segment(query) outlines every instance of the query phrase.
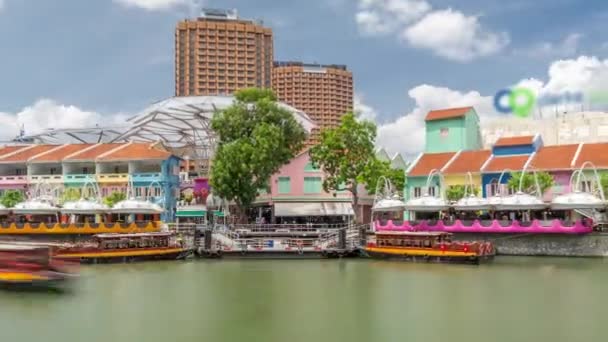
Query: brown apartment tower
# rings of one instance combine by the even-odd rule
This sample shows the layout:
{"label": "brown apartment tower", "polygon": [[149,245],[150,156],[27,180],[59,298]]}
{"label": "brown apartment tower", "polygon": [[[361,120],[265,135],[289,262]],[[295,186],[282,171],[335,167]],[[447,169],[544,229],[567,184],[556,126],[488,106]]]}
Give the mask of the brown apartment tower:
{"label": "brown apartment tower", "polygon": [[353,82],[352,73],[343,65],[330,65],[308,64],[300,62],[275,62],[272,74],[272,82],[274,90],[280,100],[308,114],[318,127],[313,133],[306,145],[313,145],[319,142],[319,133],[321,129],[339,126],[341,116],[353,110]]}
{"label": "brown apartment tower", "polygon": [[261,22],[239,19],[236,10],[224,10],[204,9],[198,19],[180,21],[177,25],[175,36],[175,96],[214,95],[228,95],[239,89],[252,87],[271,88],[273,51],[273,39],[272,30],[263,26]]}

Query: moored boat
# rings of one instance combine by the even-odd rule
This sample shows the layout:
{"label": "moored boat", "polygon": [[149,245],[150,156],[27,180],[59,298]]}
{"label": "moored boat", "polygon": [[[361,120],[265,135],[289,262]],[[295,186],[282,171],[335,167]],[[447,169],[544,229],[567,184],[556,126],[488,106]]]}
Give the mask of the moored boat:
{"label": "moored boat", "polygon": [[85,243],[66,246],[59,248],[56,252],[56,257],[65,260],[72,260],[79,261],[83,263],[99,263],[124,262],[154,260],[169,260],[184,259],[192,253],[192,248],[186,247],[184,243],[176,234],[169,232],[159,232],[157,233],[117,234],[98,234],[93,237],[93,241]]}
{"label": "moored boat", "polygon": [[0,287],[8,289],[37,290],[63,290],[68,280],[73,279],[76,275],[73,266],[63,261],[55,259],[50,247],[42,245],[4,244],[0,244]]}
{"label": "moored boat", "polygon": [[468,264],[477,264],[492,259],[495,254],[494,246],[489,242],[453,242],[451,239],[452,234],[443,232],[375,232],[376,241],[368,243],[363,250],[371,257],[387,259],[395,259],[419,262],[459,263]]}

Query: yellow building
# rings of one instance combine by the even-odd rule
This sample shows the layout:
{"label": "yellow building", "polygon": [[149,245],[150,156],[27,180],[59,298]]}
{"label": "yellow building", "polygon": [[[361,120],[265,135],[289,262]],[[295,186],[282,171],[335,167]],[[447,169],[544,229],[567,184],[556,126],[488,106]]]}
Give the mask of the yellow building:
{"label": "yellow building", "polygon": [[460,151],[453,156],[445,165],[441,170],[444,176],[446,187],[458,185],[465,185],[470,183],[468,173],[470,172],[472,176],[472,183],[480,192],[482,187],[482,179],[480,170],[482,169],[484,165],[490,158],[492,154],[490,150],[477,150],[475,151]]}

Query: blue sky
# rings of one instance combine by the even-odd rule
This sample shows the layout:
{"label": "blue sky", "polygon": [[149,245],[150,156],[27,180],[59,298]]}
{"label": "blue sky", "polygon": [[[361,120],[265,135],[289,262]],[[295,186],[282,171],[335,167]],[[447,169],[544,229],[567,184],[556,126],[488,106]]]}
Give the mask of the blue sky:
{"label": "blue sky", "polygon": [[10,116],[26,111],[43,98],[59,108],[85,111],[97,120],[116,113],[135,113],[154,101],[171,96],[174,92],[173,52],[175,23],[182,18],[195,16],[200,7],[238,8],[241,17],[260,18],[275,31],[275,59],[327,63],[347,64],[354,74],[356,92],[364,103],[357,103],[382,125],[427,108],[410,91],[427,84],[429,96],[448,96],[435,89],[449,89],[466,99],[470,92],[479,92],[479,98],[492,96],[497,90],[529,78],[540,80],[543,88],[552,82],[548,69],[560,59],[576,61],[581,56],[596,57],[601,65],[608,49],[605,31],[608,15],[608,1],[546,0],[473,0],[467,1],[433,0],[255,0],[86,0],[0,0],[0,85],[0,112]]}

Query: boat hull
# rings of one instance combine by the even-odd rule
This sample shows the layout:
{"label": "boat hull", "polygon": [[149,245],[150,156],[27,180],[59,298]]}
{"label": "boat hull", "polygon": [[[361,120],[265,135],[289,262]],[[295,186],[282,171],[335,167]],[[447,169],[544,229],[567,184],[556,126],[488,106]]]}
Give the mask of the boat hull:
{"label": "boat hull", "polygon": [[72,275],[56,273],[49,275],[39,275],[23,272],[15,272],[11,271],[9,272],[0,272],[0,289],[22,291],[65,291],[69,289],[68,283]]}
{"label": "boat hull", "polygon": [[372,258],[378,259],[391,260],[426,263],[442,263],[478,265],[491,260],[494,255],[481,255],[474,253],[448,251],[432,250],[411,249],[403,248],[389,248],[367,247],[363,249],[366,255]]}
{"label": "boat hull", "polygon": [[108,263],[118,263],[135,262],[161,260],[175,260],[184,259],[192,254],[192,250],[185,248],[158,248],[154,249],[130,249],[112,250],[90,251],[67,251],[56,255],[56,259],[79,261],[85,264]]}

